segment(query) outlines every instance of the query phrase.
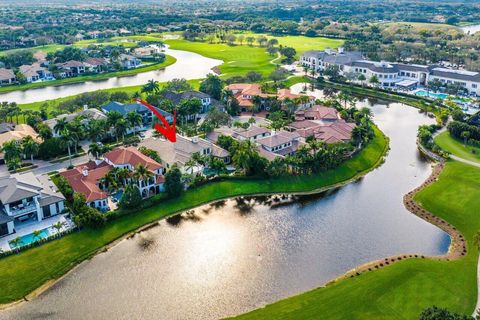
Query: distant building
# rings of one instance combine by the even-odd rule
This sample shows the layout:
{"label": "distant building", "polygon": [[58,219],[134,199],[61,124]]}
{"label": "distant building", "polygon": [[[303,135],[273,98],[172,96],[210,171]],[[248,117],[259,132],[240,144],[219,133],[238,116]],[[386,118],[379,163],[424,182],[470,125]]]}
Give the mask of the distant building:
{"label": "distant building", "polygon": [[211,106],[216,106],[220,111],[224,110],[223,106],[218,100],[211,98],[211,96],[205,93],[198,91],[187,91],[178,93],[171,91],[165,91],[160,93],[162,96],[164,98],[171,101],[175,105],[180,104],[182,100],[187,100],[191,99],[196,98],[200,100],[202,104],[202,109],[200,113],[204,113],[208,111]]}
{"label": "distant building", "polygon": [[39,81],[49,80],[53,80],[53,74],[47,68],[43,67],[38,63],[34,63],[31,65],[23,65],[18,68],[20,72],[25,78],[28,83]]}
{"label": "distant building", "polygon": [[[285,99],[296,100],[306,96],[305,102],[299,104],[299,106],[307,107],[314,104],[315,97],[298,94],[294,94],[288,89],[282,89],[278,90],[277,94],[263,93],[261,85],[256,83],[235,83],[227,86],[226,89],[232,92],[240,107],[242,112],[252,111],[257,102],[260,110],[267,110],[266,104],[267,98],[276,98],[280,101],[285,101]],[[258,99],[258,101],[254,100]]]}
{"label": "distant building", "polygon": [[58,66],[64,76],[69,77],[77,76],[85,73],[85,65],[83,62],[72,60],[66,62],[58,64]]}
{"label": "distant building", "polygon": [[317,105],[308,109],[295,112],[295,121],[288,125],[288,130],[296,133],[305,140],[309,137],[313,137],[321,141],[328,143],[348,142],[352,137],[352,130],[357,126],[353,123],[349,123],[342,119],[340,117],[336,109]]}
{"label": "distant building", "polygon": [[14,174],[8,177],[0,177],[0,237],[14,233],[23,225],[34,223],[59,214],[64,210],[64,198],[62,194],[54,191],[40,181],[32,172],[23,174]]}
{"label": "distant building", "polygon": [[413,89],[420,85],[426,85],[433,80],[437,80],[445,85],[452,84],[456,84],[464,88],[469,94],[480,95],[480,73],[463,70],[445,68],[434,65],[429,66],[413,64],[395,63],[384,61],[377,62],[363,59],[361,52],[347,52],[340,48],[337,51],[329,49],[322,51],[306,51],[301,57],[299,62],[303,65],[320,73],[330,66],[337,66],[341,75],[346,75],[351,74],[357,76],[363,74],[367,80],[375,76],[378,80],[380,86],[388,88]]}
{"label": "distant building", "polygon": [[86,59],[84,63],[85,66],[88,71],[96,73],[107,71],[110,63],[107,59],[103,58],[95,58],[89,57],[91,58]]}
{"label": "distant building", "polygon": [[119,59],[118,59],[122,65],[124,69],[131,69],[136,68],[142,64],[141,60],[131,55],[125,54],[120,54]]}
{"label": "distant building", "polygon": [[0,86],[3,85],[7,85],[15,83],[16,79],[16,77],[14,73],[11,69],[0,68]]}
{"label": "distant building", "polygon": [[103,112],[95,108],[86,108],[85,106],[84,110],[75,113],[69,114],[65,114],[59,115],[54,118],[48,119],[43,122],[52,130],[53,137],[59,137],[61,132],[55,131],[55,127],[59,119],[65,119],[68,123],[77,117],[84,117],[83,122],[88,123],[90,119],[97,120],[102,119],[106,119],[107,117]]}
{"label": "distant building", "polygon": [[[125,116],[130,112],[135,112],[139,113],[142,117],[142,124],[138,128],[134,128],[138,131],[146,130],[152,127],[152,124],[155,118],[152,111],[146,107],[142,104],[137,102],[128,104],[124,104],[117,102],[112,102],[108,104],[101,107],[102,111],[106,114],[109,112],[116,111]],[[156,109],[169,123],[173,123],[173,115],[161,109],[157,108]],[[134,130],[129,129],[130,130],[126,133],[130,133]]]}

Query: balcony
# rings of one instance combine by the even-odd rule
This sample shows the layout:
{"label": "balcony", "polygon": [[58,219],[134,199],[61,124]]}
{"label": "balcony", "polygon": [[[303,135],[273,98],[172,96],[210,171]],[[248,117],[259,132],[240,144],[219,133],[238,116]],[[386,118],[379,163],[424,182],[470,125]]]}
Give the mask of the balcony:
{"label": "balcony", "polygon": [[19,205],[10,207],[9,211],[9,215],[12,216],[17,216],[34,211],[36,211],[37,208],[35,202],[31,202],[26,205],[21,204]]}

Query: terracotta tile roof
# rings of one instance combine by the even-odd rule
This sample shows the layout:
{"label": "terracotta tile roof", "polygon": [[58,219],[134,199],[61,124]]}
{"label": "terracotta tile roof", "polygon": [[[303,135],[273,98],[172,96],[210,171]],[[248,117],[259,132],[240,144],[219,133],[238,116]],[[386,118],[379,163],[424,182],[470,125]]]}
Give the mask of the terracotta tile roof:
{"label": "terracotta tile roof", "polygon": [[[65,177],[74,191],[80,193],[84,194],[86,198],[86,202],[90,202],[107,198],[108,194],[100,189],[97,184],[99,180],[106,176],[110,170],[114,167],[102,161],[98,166],[95,162],[91,161],[90,162],[80,165],[70,170],[60,173],[61,176]],[[84,170],[89,173],[86,175],[82,174]]]}
{"label": "terracotta tile roof", "polygon": [[141,164],[145,166],[152,171],[162,168],[163,166],[157,162],[147,156],[143,154],[134,147],[119,147],[105,154],[104,153],[104,158],[116,165],[129,164],[135,167]]}
{"label": "terracotta tile roof", "polygon": [[10,69],[0,68],[0,80],[8,80],[16,78],[14,72]]}
{"label": "terracotta tile roof", "polygon": [[317,105],[314,106],[304,111],[297,111],[295,114],[296,119],[301,120],[306,118],[316,120],[335,120],[339,119],[339,116],[337,110],[333,108]]}

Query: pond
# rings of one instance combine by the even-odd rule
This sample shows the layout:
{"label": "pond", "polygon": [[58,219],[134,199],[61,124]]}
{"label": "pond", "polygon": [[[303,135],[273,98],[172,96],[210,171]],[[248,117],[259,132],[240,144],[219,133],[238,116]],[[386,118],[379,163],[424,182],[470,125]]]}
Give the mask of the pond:
{"label": "pond", "polygon": [[470,25],[462,27],[461,26],[461,30],[465,33],[470,34],[475,34],[475,33],[480,31],[480,24],[475,24],[477,25]]}
{"label": "pond", "polygon": [[415,145],[417,127],[422,124],[431,124],[433,120],[402,104],[374,103],[366,100],[360,104],[372,106],[375,121],[390,139],[391,149],[384,164],[355,183],[314,196],[289,198],[281,195],[270,197],[239,198],[204,206],[167,220],[160,221],[158,225],[120,243],[89,261],[83,263],[41,296],[17,307],[0,313],[1,319],[216,319],[245,312],[273,302],[320,286],[358,265],[383,257],[407,253],[430,255],[440,255],[448,250],[450,239],[444,232],[407,211],[402,202],[403,195],[422,183],[431,173],[430,164],[421,157]]}
{"label": "pond", "polygon": [[22,91],[16,91],[5,93],[0,93],[0,101],[7,101],[22,104],[54,99],[102,89],[141,85],[145,84],[149,80],[154,79],[160,82],[165,82],[175,78],[196,79],[204,78],[207,74],[212,72],[212,68],[223,63],[224,61],[208,58],[192,52],[168,49],[164,53],[170,55],[177,59],[176,63],[161,70],[150,71],[129,76],[121,77],[116,77],[108,79],[95,81],[88,81],[81,83],[30,89]]}

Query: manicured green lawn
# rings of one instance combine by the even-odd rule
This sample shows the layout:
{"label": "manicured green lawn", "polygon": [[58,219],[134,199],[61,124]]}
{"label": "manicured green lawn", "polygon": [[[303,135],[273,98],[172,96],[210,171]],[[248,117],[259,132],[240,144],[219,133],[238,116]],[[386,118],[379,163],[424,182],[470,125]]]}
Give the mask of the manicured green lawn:
{"label": "manicured green lawn", "polygon": [[425,259],[412,259],[402,261],[376,271],[368,272],[356,277],[338,281],[332,284],[275,303],[241,316],[234,318],[239,320],[254,319],[407,319],[417,319],[422,310],[433,305],[449,308],[454,311],[471,314],[475,305],[477,293],[476,282],[476,268],[478,253],[473,243],[473,236],[480,228],[480,173],[480,169],[458,162],[451,161],[447,164],[438,181],[418,194],[415,199],[430,211],[450,222],[460,230],[468,241],[468,255],[464,258],[454,261],[436,261]]}
{"label": "manicured green lawn", "polygon": [[21,51],[29,51],[33,53],[38,52],[36,51],[41,51],[46,53],[53,52],[60,50],[67,46],[63,45],[57,44],[50,44],[52,45],[38,46],[29,48],[9,49],[11,50],[0,51],[0,56],[2,56],[10,54]]}
{"label": "manicured green lawn", "polygon": [[167,55],[165,61],[161,63],[153,63],[146,66],[133,69],[90,75],[68,78],[49,81],[41,82],[29,83],[21,85],[15,85],[0,87],[0,92],[7,92],[21,90],[25,90],[29,89],[50,86],[58,86],[68,84],[77,83],[81,83],[87,81],[98,80],[102,80],[117,77],[132,75],[145,72],[161,69],[173,64],[177,61],[174,57]]}
{"label": "manicured green lawn", "polygon": [[[82,94],[80,94],[49,100],[42,101],[18,105],[25,110],[39,110],[43,104],[47,104],[49,110],[52,110],[62,102],[73,99]],[[125,92],[131,95],[137,92],[140,92],[142,88],[142,85],[138,85],[136,86],[121,87],[115,88],[105,89],[94,91],[95,92],[107,92],[111,93],[116,92]],[[194,79],[186,81],[195,89],[198,90],[201,79]],[[167,83],[160,83],[161,86]]]}
{"label": "manicured green lawn", "polygon": [[[267,34],[258,34],[250,32],[242,32],[235,34],[236,36],[243,35],[244,37],[251,36],[256,38],[262,35],[270,39],[277,39],[280,45],[285,46],[291,47],[295,48],[298,54],[300,55],[304,52],[310,50],[323,50],[327,48],[336,48],[342,46],[345,40],[319,37],[293,36],[274,36]],[[257,42],[253,44],[258,45]]]}
{"label": "manicured green lawn", "polygon": [[464,143],[450,136],[449,132],[446,131],[436,136],[434,140],[437,145],[446,151],[461,158],[472,161],[480,163],[480,147],[469,146],[469,145],[465,146]]}
{"label": "manicured green lawn", "polygon": [[226,44],[211,44],[203,42],[192,42],[184,40],[166,40],[165,43],[169,44],[171,49],[175,49],[189,51],[197,53],[207,57],[222,60],[225,62],[218,68],[221,70],[223,76],[229,77],[237,75],[245,75],[247,72],[252,71],[258,72],[264,75],[267,75],[273,71],[275,67],[275,65],[269,62],[277,56],[271,56],[266,53],[265,48],[242,46],[230,46]]}
{"label": "manicured green lawn", "polygon": [[178,198],[170,200],[160,200],[158,205],[122,217],[110,223],[104,228],[97,230],[86,230],[69,235],[36,248],[0,260],[0,303],[6,303],[20,299],[49,280],[57,278],[62,275],[78,263],[93,255],[98,249],[131,231],[141,226],[165,217],[173,213],[185,210],[213,200],[248,194],[305,191],[309,191],[324,187],[350,179],[379,165],[388,147],[388,140],[380,131],[376,129],[376,137],[369,145],[353,158],[334,170],[311,176],[301,176],[272,179],[234,179],[208,184],[187,192]]}

